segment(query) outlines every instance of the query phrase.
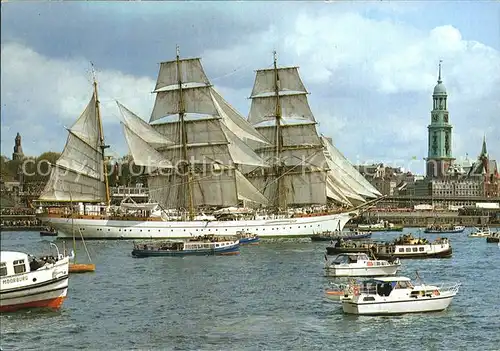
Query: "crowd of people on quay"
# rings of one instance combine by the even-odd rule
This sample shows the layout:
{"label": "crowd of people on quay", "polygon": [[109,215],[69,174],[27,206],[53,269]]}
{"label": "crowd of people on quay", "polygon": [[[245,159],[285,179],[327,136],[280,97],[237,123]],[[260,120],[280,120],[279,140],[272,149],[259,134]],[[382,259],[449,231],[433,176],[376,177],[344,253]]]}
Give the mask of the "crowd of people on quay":
{"label": "crowd of people on quay", "polygon": [[40,219],[34,217],[35,215],[35,210],[31,208],[11,207],[7,207],[5,208],[1,208],[0,211],[1,218],[0,219],[0,228],[18,228],[35,227],[39,227],[43,225]]}

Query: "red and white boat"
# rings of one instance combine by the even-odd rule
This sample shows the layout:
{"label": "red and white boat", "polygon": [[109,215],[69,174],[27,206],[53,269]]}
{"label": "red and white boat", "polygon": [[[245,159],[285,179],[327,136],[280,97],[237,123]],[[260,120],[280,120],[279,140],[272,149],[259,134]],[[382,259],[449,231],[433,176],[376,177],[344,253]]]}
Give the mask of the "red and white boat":
{"label": "red and white boat", "polygon": [[60,254],[55,244],[51,243],[57,249],[57,256],[48,256],[37,258],[22,252],[8,251],[1,251],[0,256],[0,312],[9,312],[29,308],[42,308],[59,309],[66,298],[68,286],[69,264],[69,257]]}

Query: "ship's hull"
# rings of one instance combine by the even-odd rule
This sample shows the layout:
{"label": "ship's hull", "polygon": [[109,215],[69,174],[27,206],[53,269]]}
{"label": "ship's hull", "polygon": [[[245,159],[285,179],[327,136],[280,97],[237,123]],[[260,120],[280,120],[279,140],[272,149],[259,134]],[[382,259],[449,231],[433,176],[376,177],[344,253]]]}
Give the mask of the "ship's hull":
{"label": "ship's hull", "polygon": [[225,236],[230,235],[237,235],[240,231],[256,233],[260,238],[281,237],[308,237],[320,231],[329,231],[342,230],[351,217],[350,212],[323,216],[261,220],[215,221],[187,221],[183,222],[169,221],[145,221],[123,220],[92,219],[49,217],[42,218],[46,223],[58,230],[58,238],[73,238],[73,221],[75,231],[80,231],[79,235],[74,235],[78,239],[81,235],[86,239],[162,239],[189,238],[195,236],[208,234]]}
{"label": "ship's hull", "polygon": [[227,255],[236,255],[240,253],[239,246],[239,242],[230,246],[217,248],[205,249],[190,250],[170,251],[166,250],[136,249],[132,250],[132,256],[140,258],[151,257],[159,257],[166,256],[173,257],[196,256],[204,256]]}

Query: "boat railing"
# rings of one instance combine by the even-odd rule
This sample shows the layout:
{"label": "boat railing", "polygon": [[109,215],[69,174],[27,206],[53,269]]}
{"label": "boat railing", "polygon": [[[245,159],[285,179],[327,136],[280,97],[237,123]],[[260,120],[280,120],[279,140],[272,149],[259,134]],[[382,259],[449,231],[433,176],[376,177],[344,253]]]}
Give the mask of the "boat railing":
{"label": "boat railing", "polygon": [[439,290],[441,294],[444,293],[451,293],[456,294],[458,291],[461,285],[461,283],[459,282],[453,282],[449,283],[445,283],[431,284],[434,286],[438,287]]}

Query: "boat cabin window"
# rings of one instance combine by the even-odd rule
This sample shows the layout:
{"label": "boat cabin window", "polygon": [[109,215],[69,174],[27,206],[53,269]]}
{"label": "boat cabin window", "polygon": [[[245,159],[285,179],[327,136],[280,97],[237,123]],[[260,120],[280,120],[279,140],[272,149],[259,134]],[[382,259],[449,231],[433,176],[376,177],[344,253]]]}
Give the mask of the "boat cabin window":
{"label": "boat cabin window", "polygon": [[404,248],[399,248],[399,252],[404,252]]}
{"label": "boat cabin window", "polygon": [[424,247],[419,247],[419,251],[423,252],[424,251]]}
{"label": "boat cabin window", "polygon": [[23,273],[26,272],[25,262],[23,258],[22,260],[15,260],[13,263],[14,269],[14,273],[17,274]]}
{"label": "boat cabin window", "polygon": [[414,251],[412,252],[417,252],[418,250],[419,249],[415,247],[411,249]]}
{"label": "boat cabin window", "polygon": [[7,274],[7,269],[6,264],[5,262],[1,262],[0,265],[0,276],[6,276]]}
{"label": "boat cabin window", "polygon": [[411,252],[411,248],[406,248],[406,252]]}
{"label": "boat cabin window", "polygon": [[411,288],[411,284],[408,283],[410,282],[404,281],[398,281],[396,284],[395,289],[402,289]]}
{"label": "boat cabin window", "polygon": [[348,259],[348,257],[344,255],[340,255],[342,256],[337,256],[333,262],[331,263],[336,264],[342,264],[350,262]]}

